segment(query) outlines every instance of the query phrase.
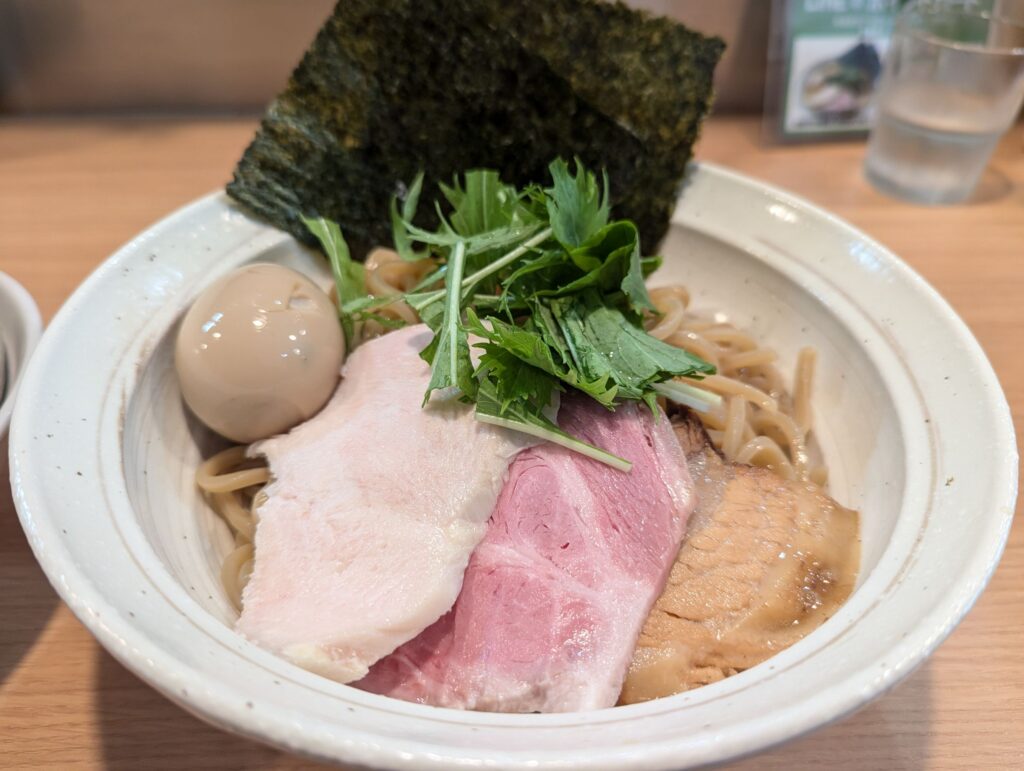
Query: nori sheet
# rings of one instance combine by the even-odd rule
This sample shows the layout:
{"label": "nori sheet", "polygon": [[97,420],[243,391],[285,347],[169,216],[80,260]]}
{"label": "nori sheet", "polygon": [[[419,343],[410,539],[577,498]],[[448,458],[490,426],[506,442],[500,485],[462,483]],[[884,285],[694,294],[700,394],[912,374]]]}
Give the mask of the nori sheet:
{"label": "nori sheet", "polygon": [[[293,74],[285,91],[274,100],[226,189],[230,195],[272,223],[311,244],[299,215],[320,215],[339,221],[357,257],[375,245],[390,243],[388,199],[422,169],[430,182],[449,181],[455,173],[476,167],[498,168],[504,180],[520,185],[547,179],[547,165],[553,158],[579,156],[588,166],[609,171],[614,215],[635,220],[645,249],[651,250],[663,236],[700,122],[711,105],[711,75],[725,45],[670,21],[597,0],[341,0]],[[422,207],[426,225],[433,214]]]}

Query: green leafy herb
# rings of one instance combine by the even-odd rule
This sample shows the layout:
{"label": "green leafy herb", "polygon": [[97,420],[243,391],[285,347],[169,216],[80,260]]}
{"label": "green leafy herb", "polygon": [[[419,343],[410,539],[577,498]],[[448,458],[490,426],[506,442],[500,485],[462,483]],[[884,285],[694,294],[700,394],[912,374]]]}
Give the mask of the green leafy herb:
{"label": "green leafy herb", "polygon": [[580,161],[576,158],[576,171],[575,176],[569,174],[568,166],[564,160],[558,159],[549,166],[554,185],[545,191],[548,217],[556,237],[564,246],[573,247],[581,245],[607,224],[609,213],[608,178],[603,174],[603,188],[599,188],[595,177],[584,169]]}
{"label": "green leafy herb", "polygon": [[446,279],[446,294],[443,314],[431,345],[422,354],[424,359],[431,364],[431,377],[423,402],[425,406],[434,390],[458,387],[466,397],[472,398],[476,392],[476,382],[473,376],[473,368],[470,358],[466,331],[461,322],[461,283],[465,260],[465,245],[460,242],[455,245]]}
{"label": "green leafy herb", "polygon": [[[706,409],[717,398],[673,380],[679,376],[700,377],[715,371],[713,366],[691,354],[651,337],[642,326],[643,313],[655,312],[643,280],[661,261],[641,256],[638,228],[628,220],[609,221],[606,178],[601,181],[577,160],[573,174],[565,161],[557,160],[549,166],[553,185],[516,191],[492,171],[475,170],[441,189],[451,211],[437,210],[439,229],[427,232],[411,224],[415,212],[405,209],[396,221],[403,230],[402,243],[420,244],[447,268],[444,289],[419,288],[404,298],[436,333],[424,356],[433,366],[426,401],[433,389],[458,387],[465,401],[475,402],[478,419],[547,438],[621,469],[629,463],[563,433],[548,415],[556,394],[576,390],[612,409],[625,400],[642,401],[653,409],[658,394]],[[470,361],[469,334],[480,354],[475,368]],[[463,277],[473,249],[473,271]]]}
{"label": "green leafy herb", "polygon": [[549,327],[547,331],[558,338],[553,341],[551,336],[545,337],[538,329],[537,314],[522,326],[507,323],[498,317],[489,317],[485,326],[474,313],[470,319],[469,327],[472,332],[512,356],[563,383],[587,394],[609,407],[613,405],[617,392],[615,385],[610,383],[607,376],[588,380],[566,354],[571,352],[571,345],[564,347],[560,345],[564,340],[560,332]]}
{"label": "green leafy herb", "polygon": [[346,305],[363,299],[365,295],[364,284],[364,270],[362,265],[354,262],[351,258],[349,248],[337,223],[321,217],[314,218],[302,217],[302,221],[311,233],[318,239],[331,267],[334,279],[339,311],[339,317],[345,337],[346,347],[350,351],[354,344],[354,324],[351,310],[346,310]]}
{"label": "green leafy herb", "polygon": [[478,389],[475,415],[478,421],[507,428],[531,435],[563,446],[625,472],[631,471],[632,464],[628,461],[576,438],[563,431],[540,411],[536,410],[526,402],[515,402],[503,411],[495,394],[493,381],[485,380]]}
{"label": "green leafy herb", "polygon": [[[474,404],[477,419],[553,441],[620,469],[629,470],[629,462],[563,432],[551,418],[559,394],[580,392],[612,410],[625,401],[641,401],[654,410],[659,395],[705,410],[718,398],[675,379],[680,377],[699,378],[715,371],[713,366],[690,353],[657,340],[644,330],[643,319],[655,310],[643,281],[661,260],[642,256],[638,228],[629,220],[609,221],[608,184],[577,161],[573,173],[564,160],[550,163],[552,186],[517,189],[504,183],[495,170],[475,169],[441,188],[444,201],[435,205],[438,228],[429,231],[414,224],[422,178],[413,181],[403,202],[392,200],[391,215],[396,245],[405,259],[430,257],[437,264],[429,278],[403,297],[435,334],[421,356],[431,365],[431,377],[423,400],[426,408],[435,390]],[[361,296],[337,226],[321,220],[312,221],[336,272],[343,319],[364,318],[392,299]],[[471,346],[477,349],[476,363],[471,357]]]}
{"label": "green leafy herb", "polygon": [[424,258],[426,254],[414,251],[412,247],[412,243],[405,223],[411,222],[417,208],[424,176],[421,171],[407,190],[400,210],[397,196],[391,198],[391,213],[392,236],[394,247],[401,258],[408,261],[412,261]]}
{"label": "green leafy herb", "polygon": [[617,385],[616,399],[641,400],[654,384],[679,376],[700,376],[714,373],[715,367],[684,350],[667,344],[651,336],[638,324],[633,322],[619,309],[604,302],[602,297],[594,290],[588,290],[578,295],[548,301],[551,311],[548,323],[556,325],[570,352],[571,361],[567,362],[581,382],[608,382]]}
{"label": "green leafy herb", "polygon": [[722,403],[722,398],[716,394],[710,392],[679,381],[668,381],[654,384],[652,389],[657,393],[677,403],[700,412],[705,412]]}
{"label": "green leafy herb", "polygon": [[365,292],[365,270],[362,264],[354,262],[351,258],[349,249],[338,224],[328,219],[303,217],[302,221],[320,243],[332,270],[338,304],[338,314],[344,335],[347,350],[351,350],[355,343],[355,324],[362,321],[373,320],[385,328],[394,329],[405,325],[406,321],[387,317],[374,311],[395,302],[396,296],[375,297]]}

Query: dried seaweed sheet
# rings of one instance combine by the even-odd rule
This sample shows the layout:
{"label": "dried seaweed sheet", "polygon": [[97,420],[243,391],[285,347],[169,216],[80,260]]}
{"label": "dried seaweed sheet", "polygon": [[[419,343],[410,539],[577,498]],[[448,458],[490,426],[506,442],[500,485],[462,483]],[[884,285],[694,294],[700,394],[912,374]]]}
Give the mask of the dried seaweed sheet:
{"label": "dried seaweed sheet", "polygon": [[555,156],[578,156],[590,166],[608,169],[616,215],[636,220],[645,247],[652,248],[662,236],[701,121],[710,105],[712,72],[724,46],[719,39],[704,37],[672,22],[598,0],[528,0],[511,4],[495,0],[341,0],[292,76],[287,88],[271,105],[227,188],[229,194],[275,225],[309,242],[299,215],[322,215],[340,222],[357,255],[391,240],[386,214],[389,198],[422,169],[429,181],[450,180],[454,173],[481,166],[493,167],[515,185],[545,179],[547,165]]}

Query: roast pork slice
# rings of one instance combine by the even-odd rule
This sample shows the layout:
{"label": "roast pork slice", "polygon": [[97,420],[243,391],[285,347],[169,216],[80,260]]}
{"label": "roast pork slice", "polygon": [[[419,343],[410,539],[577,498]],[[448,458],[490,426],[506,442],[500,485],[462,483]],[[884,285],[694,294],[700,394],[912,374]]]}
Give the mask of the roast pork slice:
{"label": "roast pork slice", "polygon": [[431,373],[418,354],[431,338],[428,328],[420,324],[391,333],[360,346],[347,361],[338,390],[320,414],[285,435],[266,440],[253,449],[268,459],[273,478],[258,511],[253,572],[243,594],[243,609],[236,626],[246,637],[304,667],[343,682],[362,678],[372,664],[424,630],[454,605],[471,552],[483,537],[512,457],[527,444],[517,434],[477,422],[465,403],[433,401],[426,409],[420,407]]}
{"label": "roast pork slice", "polygon": [[826,620],[851,593],[859,564],[858,514],[841,506],[813,483],[785,480],[769,470],[725,462],[713,448],[698,419],[691,414],[673,418],[680,443],[684,449],[699,501],[662,596],[658,599],[642,631],[622,695],[623,703],[639,702],[708,684],[758,664],[806,635]]}
{"label": "roast pork slice", "polygon": [[564,430],[634,462],[628,474],[548,443],[521,452],[512,464],[483,541],[471,558],[461,593],[452,611],[414,640],[374,666],[357,687],[403,699],[445,707],[511,712],[560,712],[611,707],[616,701],[642,624],[662,588],[681,541],[694,497],[684,458],[666,415],[655,416],[644,406],[624,405],[612,413],[586,397],[564,399],[558,420]]}

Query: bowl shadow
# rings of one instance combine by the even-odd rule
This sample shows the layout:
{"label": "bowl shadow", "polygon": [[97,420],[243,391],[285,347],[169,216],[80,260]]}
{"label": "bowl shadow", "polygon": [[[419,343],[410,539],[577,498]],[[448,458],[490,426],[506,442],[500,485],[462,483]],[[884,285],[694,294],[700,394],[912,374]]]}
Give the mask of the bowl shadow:
{"label": "bowl shadow", "polygon": [[[355,766],[328,766],[283,752],[217,729],[188,714],[137,678],[98,646],[96,705],[105,768],[126,771],[142,768],[253,769],[280,771],[339,768],[357,771]],[[931,669],[928,663],[892,692],[838,723],[770,751],[724,767],[732,771],[764,771],[819,768],[858,771],[869,767],[914,771],[928,767],[930,760],[931,710]]]}
{"label": "bowl shadow", "polygon": [[902,771],[913,771],[930,767],[934,759],[931,754],[932,716],[932,688],[931,665],[929,661],[890,692],[841,721],[767,752],[724,767],[732,771],[776,771],[810,768],[827,768],[831,771],[860,771],[864,769],[890,769]]}
{"label": "bowl shadow", "polygon": [[4,599],[4,621],[0,625],[0,686],[4,683],[38,639],[58,606],[58,597],[37,563],[18,519],[9,482],[8,443],[6,436],[0,436],[0,512],[0,594]]}
{"label": "bowl shadow", "polygon": [[97,646],[97,682],[95,686],[95,710],[101,744],[104,769],[135,771],[139,769],[215,769],[219,771],[250,770],[284,771],[333,768],[231,734],[209,725],[178,707],[127,670],[101,647]]}

